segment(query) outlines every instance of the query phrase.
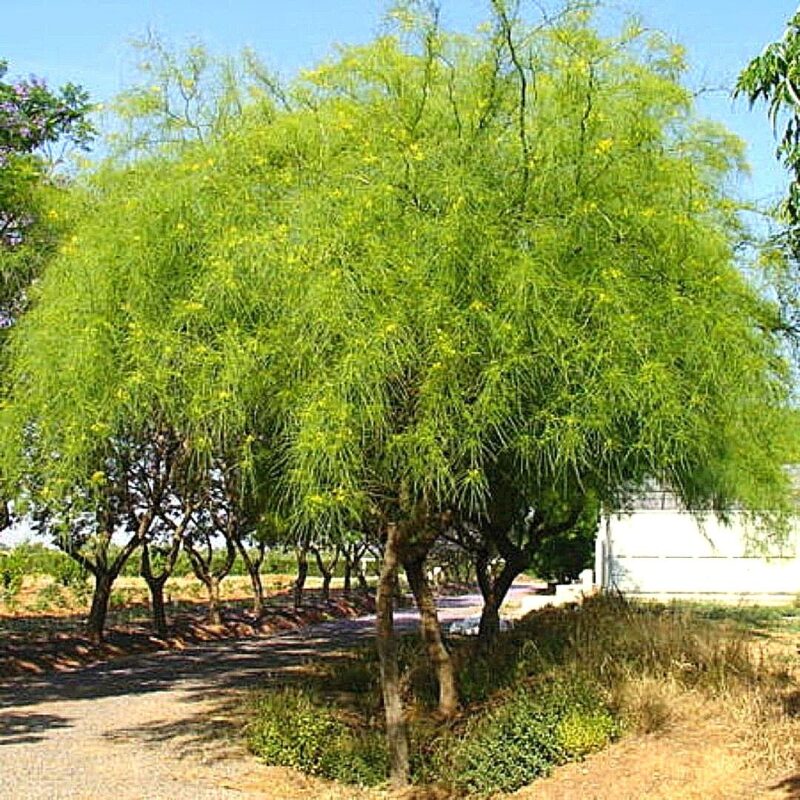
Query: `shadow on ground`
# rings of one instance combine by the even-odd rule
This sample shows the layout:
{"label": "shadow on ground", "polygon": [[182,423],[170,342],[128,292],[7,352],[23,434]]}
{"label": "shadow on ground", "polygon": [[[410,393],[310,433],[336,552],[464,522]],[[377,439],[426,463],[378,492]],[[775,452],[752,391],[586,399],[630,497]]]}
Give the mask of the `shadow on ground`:
{"label": "shadow on ground", "polygon": [[800,800],[800,774],[786,778],[770,787],[771,791],[784,791],[783,800]]}
{"label": "shadow on ground", "polygon": [[69,720],[62,716],[50,714],[41,714],[30,712],[2,712],[0,716],[0,746],[14,744],[34,743],[44,738],[51,729],[71,727]]}
{"label": "shadow on ground", "polygon": [[[35,678],[15,678],[0,685],[0,709],[27,707],[50,701],[83,700],[129,695],[133,696],[170,689],[179,684],[201,693],[205,690],[220,690],[250,688],[264,682],[271,672],[289,669],[308,661],[316,654],[369,641],[374,629],[372,618],[340,620],[313,626],[306,629],[268,637],[219,641],[181,651],[160,651],[146,656],[138,655],[69,672],[54,673]],[[399,628],[412,627],[417,622],[411,620],[400,623]]]}

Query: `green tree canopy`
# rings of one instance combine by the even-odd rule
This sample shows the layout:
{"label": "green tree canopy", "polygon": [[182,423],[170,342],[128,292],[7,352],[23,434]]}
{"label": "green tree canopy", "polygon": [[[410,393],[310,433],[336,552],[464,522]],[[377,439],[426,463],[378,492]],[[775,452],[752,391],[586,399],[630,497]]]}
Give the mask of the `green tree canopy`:
{"label": "green tree canopy", "polygon": [[[76,485],[107,480],[97,466],[116,437],[148,431],[154,420],[174,432],[201,468],[223,453],[228,465],[251,479],[300,536],[322,542],[366,519],[388,535],[378,603],[383,683],[395,780],[406,774],[391,633],[392,573],[404,565],[422,612],[423,630],[438,635],[424,586],[424,550],[456,513],[483,518],[504,506],[501,490],[554,514],[585,494],[612,505],[645,478],[661,480],[696,508],[724,508],[736,501],[757,512],[786,510],[789,374],[778,333],[779,311],[740,270],[735,248],[744,233],[726,180],[743,166],[741,143],[723,129],[698,118],[682,84],[683,51],[631,24],[615,39],[598,36],[587,11],[566,11],[555,23],[528,27],[496,0],[492,23],[473,37],[444,33],[434,18],[399,9],[396,31],[307,71],[286,93],[272,91],[243,109],[237,123],[206,139],[155,149],[123,169],[112,164],[92,177],[92,203],[42,280],[33,309],[13,334],[13,386],[0,419],[10,482],[31,487],[48,504],[77,496]],[[440,641],[429,640],[439,666],[448,660]]]}
{"label": "green tree canopy", "polygon": [[610,499],[646,474],[661,477],[696,505],[736,500],[764,508],[766,493],[779,485],[780,442],[773,429],[787,395],[786,369],[771,331],[777,312],[738,271],[733,249],[741,234],[736,204],[724,191],[727,175],[742,167],[741,144],[725,131],[695,117],[689,93],[680,86],[681,52],[633,27],[614,40],[599,37],[583,12],[533,31],[505,17],[476,38],[446,35],[430,25],[346,50],[292,86],[288,108],[266,99],[247,108],[237,129],[206,144],[96,174],[95,204],[44,280],[36,308],[15,340],[18,382],[5,418],[18,454],[41,453],[53,482],[77,467],[121,425],[159,413],[192,440],[198,456],[233,442],[246,464],[257,446],[266,448],[296,524],[337,528],[403,492],[480,511],[487,497],[487,467],[502,456],[534,491],[577,477]]}

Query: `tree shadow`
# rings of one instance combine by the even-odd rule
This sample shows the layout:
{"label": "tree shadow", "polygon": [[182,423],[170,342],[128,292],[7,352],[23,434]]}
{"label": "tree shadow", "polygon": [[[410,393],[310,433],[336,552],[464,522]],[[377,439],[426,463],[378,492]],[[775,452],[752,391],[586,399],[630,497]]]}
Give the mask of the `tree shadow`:
{"label": "tree shadow", "polygon": [[318,654],[352,646],[370,640],[374,630],[374,622],[369,618],[334,621],[268,637],[217,641],[183,650],[161,651],[145,655],[133,655],[69,672],[51,673],[35,677],[26,676],[5,681],[0,687],[0,709],[17,709],[56,700],[84,700],[108,697],[134,696],[171,689],[179,685],[203,698],[214,692],[250,688],[260,685],[273,673],[283,673],[308,661]]}
{"label": "tree shadow", "polygon": [[4,745],[33,743],[44,739],[51,730],[61,728],[71,727],[71,723],[65,717],[51,714],[5,712],[0,714],[0,746]]}
{"label": "tree shadow", "polygon": [[769,787],[772,790],[782,790],[786,792],[783,796],[783,800],[800,800],[800,774],[798,774],[787,778]]}
{"label": "tree shadow", "polygon": [[169,746],[171,756],[179,759],[198,758],[205,764],[219,763],[234,757],[241,757],[244,751],[243,731],[245,721],[242,716],[242,702],[240,694],[219,691],[210,696],[208,692],[199,692],[189,700],[203,701],[202,709],[168,721],[158,721],[125,728],[104,734],[105,739],[112,742],[130,742],[151,747]]}

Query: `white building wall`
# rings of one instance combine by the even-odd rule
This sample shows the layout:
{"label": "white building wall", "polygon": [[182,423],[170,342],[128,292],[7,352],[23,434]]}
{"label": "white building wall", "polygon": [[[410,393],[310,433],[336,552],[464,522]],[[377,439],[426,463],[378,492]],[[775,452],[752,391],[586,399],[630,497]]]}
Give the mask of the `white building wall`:
{"label": "white building wall", "polygon": [[701,520],[690,513],[678,510],[642,510],[607,517],[601,526],[597,541],[595,580],[602,587],[634,597],[716,599],[758,602],[787,602],[800,595],[800,525],[795,525],[784,544],[764,546],[764,538],[741,513],[732,512],[729,526],[710,515]]}

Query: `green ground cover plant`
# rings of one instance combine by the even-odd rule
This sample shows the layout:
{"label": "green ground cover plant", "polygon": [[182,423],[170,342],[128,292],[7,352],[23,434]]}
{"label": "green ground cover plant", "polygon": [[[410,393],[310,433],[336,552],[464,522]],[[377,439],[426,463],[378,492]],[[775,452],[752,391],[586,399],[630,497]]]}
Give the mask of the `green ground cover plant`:
{"label": "green ground cover plant", "polygon": [[[759,650],[761,625],[774,624],[780,610],[753,607],[747,609],[689,604],[638,604],[615,597],[598,597],[576,606],[534,612],[485,653],[472,640],[451,641],[463,711],[452,721],[430,719],[437,695],[425,665],[424,649],[414,635],[401,638],[399,652],[404,700],[409,710],[412,776],[418,784],[433,785],[455,797],[484,796],[517,789],[549,773],[557,765],[581,759],[626,734],[650,733],[668,728],[675,720],[680,697],[706,697],[757,710],[752,733],[764,743],[793,722],[788,707],[799,686],[779,661],[769,659]],[[253,752],[268,763],[289,766],[330,779],[362,785],[381,785],[388,777],[383,736],[377,653],[369,646],[317,664],[293,688],[262,692],[250,708],[249,744]]]}

